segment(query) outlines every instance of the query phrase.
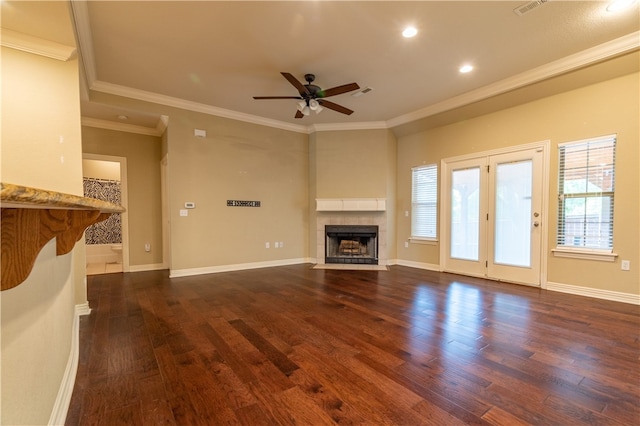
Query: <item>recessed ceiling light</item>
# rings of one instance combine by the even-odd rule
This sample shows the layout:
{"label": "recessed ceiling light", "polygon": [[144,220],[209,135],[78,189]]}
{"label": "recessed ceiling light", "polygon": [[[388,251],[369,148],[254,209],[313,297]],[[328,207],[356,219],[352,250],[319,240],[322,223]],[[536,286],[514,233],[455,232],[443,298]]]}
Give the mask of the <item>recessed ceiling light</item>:
{"label": "recessed ceiling light", "polygon": [[405,28],[402,33],[403,37],[407,38],[411,38],[417,35],[418,30],[414,27],[413,26],[409,26]]}
{"label": "recessed ceiling light", "polygon": [[629,7],[634,4],[637,0],[613,0],[607,7],[607,11],[611,12],[615,12],[623,10]]}
{"label": "recessed ceiling light", "polygon": [[459,68],[459,72],[462,73],[468,73],[472,71],[474,66],[467,64],[465,65],[464,65]]}

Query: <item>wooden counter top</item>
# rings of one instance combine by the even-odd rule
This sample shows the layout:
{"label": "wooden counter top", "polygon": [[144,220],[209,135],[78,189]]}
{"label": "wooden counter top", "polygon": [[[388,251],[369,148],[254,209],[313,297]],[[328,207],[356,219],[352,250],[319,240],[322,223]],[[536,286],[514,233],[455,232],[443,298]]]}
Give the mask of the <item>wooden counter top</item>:
{"label": "wooden counter top", "polygon": [[1,290],[11,289],[23,282],[28,276],[42,247],[52,239],[56,237],[56,255],[64,255],[71,251],[88,226],[106,219],[113,213],[121,213],[126,210],[121,206],[104,201],[75,195],[5,183],[0,183],[1,230]]}

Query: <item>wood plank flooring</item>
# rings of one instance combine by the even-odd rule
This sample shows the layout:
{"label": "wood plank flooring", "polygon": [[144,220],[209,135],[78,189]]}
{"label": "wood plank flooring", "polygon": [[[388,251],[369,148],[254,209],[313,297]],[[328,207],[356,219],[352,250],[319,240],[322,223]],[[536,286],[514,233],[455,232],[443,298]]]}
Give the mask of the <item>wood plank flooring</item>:
{"label": "wood plank flooring", "polygon": [[166,271],[89,276],[88,293],[92,314],[81,318],[79,368],[66,425],[328,425],[337,424],[384,425],[640,425],[640,306],[544,291],[534,288],[396,266],[387,271],[313,270],[309,264],[170,279]]}

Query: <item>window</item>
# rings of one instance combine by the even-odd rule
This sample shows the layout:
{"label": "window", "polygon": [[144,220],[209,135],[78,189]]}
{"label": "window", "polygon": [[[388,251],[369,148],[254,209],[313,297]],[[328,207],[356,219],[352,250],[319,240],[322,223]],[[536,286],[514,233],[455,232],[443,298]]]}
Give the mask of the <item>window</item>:
{"label": "window", "polygon": [[435,240],[437,237],[437,164],[430,165],[412,168],[412,200],[411,233],[412,238],[421,239],[430,239]]}
{"label": "window", "polygon": [[611,253],[613,246],[613,224],[615,165],[615,153],[616,135],[586,140],[559,145],[559,191],[557,244],[559,248],[605,251]]}

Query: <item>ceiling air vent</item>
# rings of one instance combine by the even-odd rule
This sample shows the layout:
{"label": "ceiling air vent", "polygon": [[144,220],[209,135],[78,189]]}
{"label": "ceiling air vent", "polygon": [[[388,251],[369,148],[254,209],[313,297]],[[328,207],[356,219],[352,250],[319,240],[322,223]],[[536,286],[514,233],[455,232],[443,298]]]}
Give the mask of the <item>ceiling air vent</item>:
{"label": "ceiling air vent", "polygon": [[535,0],[530,2],[529,2],[518,7],[514,9],[514,13],[515,13],[520,16],[521,16],[544,4],[550,0]]}
{"label": "ceiling air vent", "polygon": [[358,97],[364,94],[371,92],[374,89],[371,87],[366,87],[352,94],[353,97]]}

